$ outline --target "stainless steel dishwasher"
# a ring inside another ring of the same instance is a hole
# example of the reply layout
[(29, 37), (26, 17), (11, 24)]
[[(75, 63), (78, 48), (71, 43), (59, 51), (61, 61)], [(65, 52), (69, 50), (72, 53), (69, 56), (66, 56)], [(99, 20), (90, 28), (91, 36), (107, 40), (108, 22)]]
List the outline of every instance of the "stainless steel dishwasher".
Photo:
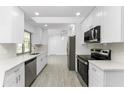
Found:
[(34, 58), (25, 62), (25, 86), (28, 87), (30, 86), (35, 79), (36, 77), (36, 58)]

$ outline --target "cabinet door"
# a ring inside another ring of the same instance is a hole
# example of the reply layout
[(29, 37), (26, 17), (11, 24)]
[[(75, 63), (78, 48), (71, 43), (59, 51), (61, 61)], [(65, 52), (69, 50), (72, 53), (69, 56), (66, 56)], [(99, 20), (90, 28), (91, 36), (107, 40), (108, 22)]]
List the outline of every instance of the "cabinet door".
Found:
[(103, 24), (104, 28), (103, 26), (103, 31), (101, 37), (102, 35), (101, 39), (102, 37), (102, 43), (106, 43), (119, 42), (121, 41), (121, 7), (115, 6), (106, 6), (104, 7), (103, 8), (103, 21), (102, 19), (104, 26)]
[(16, 86), (19, 87), (24, 87), (25, 85), (25, 66), (26, 65), (22, 64), (20, 66), (19, 64), (18, 70), (16, 70), (15, 74), (16, 72)]
[(34, 33), (33, 32), (32, 39), (32, 43), (35, 44), (42, 44), (42, 31), (38, 31)]
[(47, 59), (47, 55), (45, 55), (44, 58), (44, 68), (45, 66), (46, 65), (48, 60)]
[(102, 16), (103, 14), (102, 7), (97, 7), (93, 10), (92, 15), (92, 21), (93, 27), (100, 25), (103, 25), (101, 24), (102, 20)]
[(104, 85), (104, 72), (100, 70), (100, 69), (95, 66), (91, 64), (89, 64), (89, 87), (103, 87)]
[(37, 75), (42, 71), (43, 67), (43, 56), (41, 55), (37, 57)]
[(88, 30), (92, 28), (93, 26), (93, 18), (92, 11), (89, 16), (87, 18)]
[(25, 86), (25, 82), (23, 81), (25, 81), (24, 77), (25, 79), (24, 70), (24, 64), (25, 63), (21, 64), (9, 70), (5, 73), (4, 86), (5, 87), (24, 87)]
[(16, 87), (17, 84), (16, 75), (13, 71), (13, 73), (6, 72), (4, 82), (3, 86), (4, 84), (4, 87)]
[(1, 29), (0, 34), (0, 43), (21, 43), (23, 42), (24, 26), (24, 15), (22, 11), (17, 7), (9, 6), (1, 6), (0, 9), (0, 31)]
[(46, 29), (44, 32), (43, 30), (42, 39), (42, 43), (43, 45), (47, 45), (48, 43), (48, 33)]

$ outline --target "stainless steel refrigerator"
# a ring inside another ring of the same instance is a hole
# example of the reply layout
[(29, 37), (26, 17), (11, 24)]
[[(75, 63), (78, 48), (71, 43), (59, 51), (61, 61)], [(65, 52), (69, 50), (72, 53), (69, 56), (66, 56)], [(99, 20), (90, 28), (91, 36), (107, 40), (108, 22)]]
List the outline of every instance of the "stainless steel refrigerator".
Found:
[(77, 36), (71, 36), (68, 38), (67, 47), (67, 61), (68, 69), (71, 70), (75, 70), (75, 37)]

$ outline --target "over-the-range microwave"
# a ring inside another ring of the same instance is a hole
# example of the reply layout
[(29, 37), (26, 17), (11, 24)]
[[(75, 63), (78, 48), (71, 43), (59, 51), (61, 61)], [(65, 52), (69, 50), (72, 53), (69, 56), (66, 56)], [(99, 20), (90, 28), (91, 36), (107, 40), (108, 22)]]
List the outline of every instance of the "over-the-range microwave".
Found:
[(97, 27), (94, 27), (84, 33), (84, 42), (87, 43), (100, 43), (100, 26), (95, 26)]

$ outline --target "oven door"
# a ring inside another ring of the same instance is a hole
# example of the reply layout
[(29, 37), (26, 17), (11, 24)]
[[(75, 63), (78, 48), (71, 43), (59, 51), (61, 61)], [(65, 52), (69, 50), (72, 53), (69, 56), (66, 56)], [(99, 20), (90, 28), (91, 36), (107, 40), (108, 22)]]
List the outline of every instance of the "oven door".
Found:
[(78, 59), (77, 62), (78, 60), (77, 67), (78, 73), (79, 73), (82, 79), (88, 87), (88, 62), (83, 60), (79, 58)]

